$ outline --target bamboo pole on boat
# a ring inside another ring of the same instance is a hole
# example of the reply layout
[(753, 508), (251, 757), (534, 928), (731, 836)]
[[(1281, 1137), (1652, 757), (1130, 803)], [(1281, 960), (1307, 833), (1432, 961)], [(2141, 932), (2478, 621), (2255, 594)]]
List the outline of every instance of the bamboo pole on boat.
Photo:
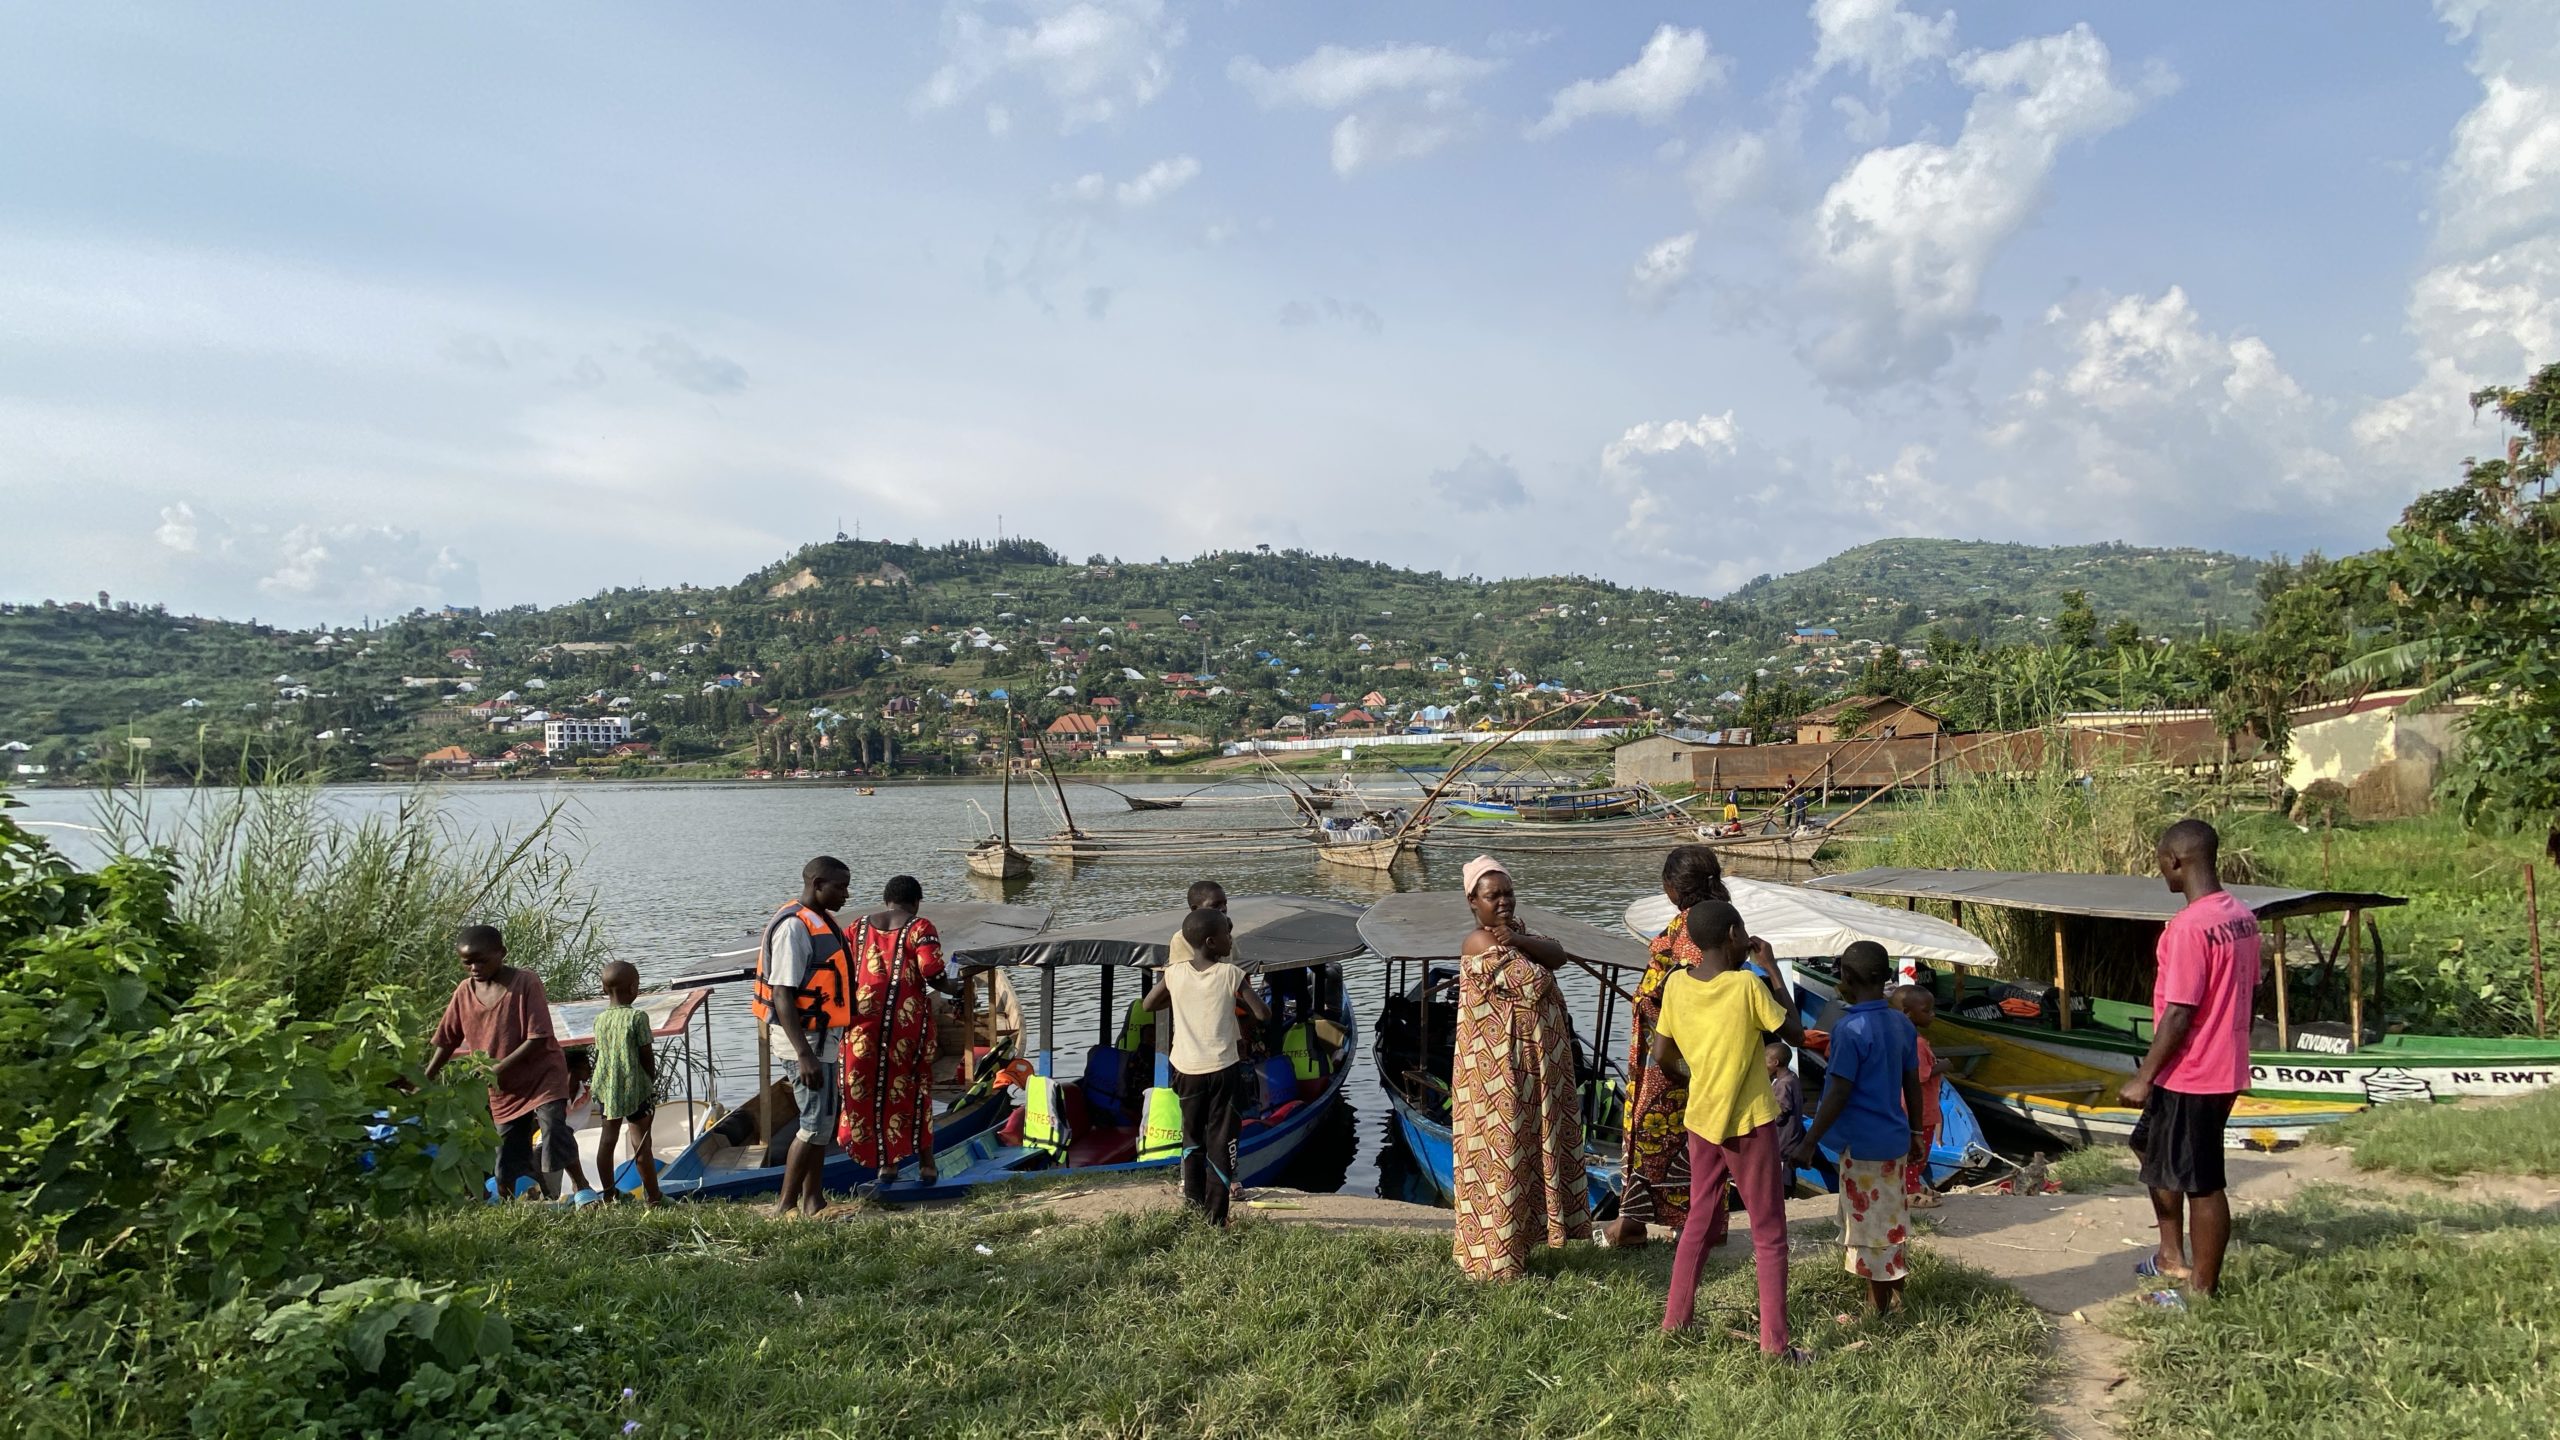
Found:
[(2529, 944), (2532, 966), (2532, 981), (2537, 1038), (2547, 1038), (2544, 975), (2541, 940), (2538, 918), (2536, 863), (2528, 860), (2525, 865), (2524, 872)]
[(2283, 1051), (2290, 1049), (2289, 996), (2289, 972), (2287, 961), (2285, 920), (2280, 917), (2271, 921), (2274, 946), (2274, 972), (2277, 1049)]
[(2350, 909), (2347, 913), (2347, 923), (2349, 1006), (2349, 1029), (2348, 1047), (2351, 1052), (2361, 1048), (2363, 1033), (2362, 957), (2363, 953), (2361, 917), (2359, 910)]
[(2071, 1000), (2067, 975), (2066, 921), (2058, 914), (2054, 919), (2054, 982), (2058, 1005), (2059, 1027), (2064, 1031), (2072, 1030)]

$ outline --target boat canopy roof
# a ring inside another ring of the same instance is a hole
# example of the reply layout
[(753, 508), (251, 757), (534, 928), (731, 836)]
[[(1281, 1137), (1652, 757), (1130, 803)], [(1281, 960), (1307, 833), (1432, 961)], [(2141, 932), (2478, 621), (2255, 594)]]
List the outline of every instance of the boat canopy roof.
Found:
[[(1767, 941), (1778, 958), (1836, 956), (1855, 941), (1874, 940), (1894, 956), (1962, 967), (1994, 966), (2001, 958), (1986, 941), (1941, 918), (1793, 885), (1728, 876), (1724, 882), (1751, 935)], [(1658, 893), (1633, 901), (1624, 912), (1625, 925), (1633, 934), (1648, 938), (1662, 933), (1676, 912), (1672, 901)]]
[[(1476, 924), (1465, 896), (1453, 890), (1395, 894), (1379, 900), (1359, 919), (1359, 932), (1371, 949), (1392, 960), (1454, 960)], [(1514, 913), (1524, 929), (1559, 942), (1573, 958), (1595, 967), (1641, 971), (1651, 959), (1645, 946), (1585, 922), (1533, 905), (1519, 902)]]
[[(1809, 884), (1823, 890), (1967, 903), (2056, 914), (2164, 923), (2181, 909), (2185, 901), (2156, 877), (2051, 873), (1945, 870), (1879, 867), (1814, 879)], [(2232, 884), (2227, 890), (2261, 919), (2381, 908), (2406, 904), (2406, 898), (2371, 892), (2312, 890)]]
[[(1266, 972), (1306, 968), (1350, 957), (1364, 948), (1358, 925), (1361, 907), (1349, 902), (1302, 896), (1245, 896), (1231, 898), (1227, 912), (1232, 923), (1235, 954), (1243, 963)], [(1179, 934), (1188, 909), (1173, 908), (964, 946), (953, 945), (945, 936), (945, 953), (951, 960), (972, 965), (1051, 967), (1081, 965), (1162, 966), (1168, 959), (1171, 940)]]
[[(1049, 907), (973, 901), (928, 902), (919, 909), (920, 917), (933, 923), (947, 955), (1029, 939), (1045, 930), (1053, 914)], [(752, 944), (744, 948), (714, 953), (707, 960), (747, 963), (666, 981), (670, 990), (679, 992), (750, 979), (759, 948)], [(838, 912), (838, 924), (849, 931), (854, 921), (876, 911), (850, 909)]]

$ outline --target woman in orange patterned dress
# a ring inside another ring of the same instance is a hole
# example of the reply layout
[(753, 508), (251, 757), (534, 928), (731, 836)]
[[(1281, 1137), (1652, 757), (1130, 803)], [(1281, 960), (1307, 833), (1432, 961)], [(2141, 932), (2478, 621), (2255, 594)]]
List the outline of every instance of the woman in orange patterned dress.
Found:
[(1619, 1215), (1606, 1232), (1613, 1248), (1645, 1244), (1649, 1223), (1678, 1232), (1691, 1204), (1685, 1121), (1687, 1086), (1685, 1077), (1670, 1075), (1655, 1062), (1652, 1052), (1663, 987), (1670, 975), (1697, 961), (1699, 955), (1685, 937), (1685, 911), (1704, 900), (1729, 900), (1717, 854), (1707, 845), (1686, 845), (1673, 848), (1665, 858), (1661, 878), (1663, 892), (1678, 909), (1668, 927), (1650, 943), (1651, 959), (1633, 994), (1630, 1010), (1631, 1033), (1625, 1071), (1631, 1079), (1624, 1114), (1624, 1188)]
[(923, 899), (919, 882), (901, 874), (884, 886), (882, 911), (858, 919), (848, 932), (853, 986), (852, 1021), (843, 1038), (842, 1105), (837, 1140), (853, 1160), (888, 1181), (910, 1153), (917, 1155), (919, 1180), (929, 1184), (937, 1178), (931, 1140), (932, 1066), (938, 1040), (926, 983), (944, 972), (941, 944), (933, 924), (916, 913)]
[(1524, 1274), (1531, 1246), (1588, 1238), (1590, 1223), (1582, 1128), (1576, 1104), (1576, 1047), (1553, 969), (1567, 958), (1560, 944), (1517, 927), (1512, 880), (1499, 862), (1486, 855), (1468, 863), (1462, 873), (1477, 927), (1462, 943), (1451, 1106), (1456, 1259), (1463, 1273), (1479, 1279), (1509, 1279)]

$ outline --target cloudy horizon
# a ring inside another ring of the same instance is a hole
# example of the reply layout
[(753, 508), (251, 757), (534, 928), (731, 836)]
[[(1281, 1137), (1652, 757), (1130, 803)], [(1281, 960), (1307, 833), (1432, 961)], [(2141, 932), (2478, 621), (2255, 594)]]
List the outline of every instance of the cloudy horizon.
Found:
[(1761, 7), (1178, 5), (1165, 0), (918, 0), (872, 7), (322, 7), (11, 6), (0, 114), (18, 143), (0, 155), (0, 500), (13, 534), (4, 600), (114, 595), (231, 617), (349, 623), (422, 605), (556, 603), (620, 584), (726, 584), (836, 530), (931, 543), (1003, 532), (1134, 559), (1270, 543), (1465, 575), (1581, 574), (1710, 594), (1886, 536), (2199, 546), (2248, 554), (2370, 548), (2407, 500), (2503, 442), (2465, 397), (2560, 357), (2560, 8), (2514, 0), (2442, 0), (2331, 23), (2311, 6), (1908, 5), (1862, 0)]

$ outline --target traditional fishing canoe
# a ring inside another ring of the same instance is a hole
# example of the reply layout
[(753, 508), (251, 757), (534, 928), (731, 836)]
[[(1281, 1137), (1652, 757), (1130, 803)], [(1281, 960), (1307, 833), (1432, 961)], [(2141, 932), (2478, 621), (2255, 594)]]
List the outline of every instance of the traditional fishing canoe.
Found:
[(1026, 878), (1032, 870), (1030, 858), (1000, 837), (989, 837), (974, 845), (963, 858), (971, 873), (988, 878), (1008, 880)]
[[(2227, 888), (2265, 924), (2271, 961), (2291, 919), (2344, 913), (2350, 917), (2349, 982), (2352, 998), (2348, 1016), (2309, 1024), (2289, 1012), (2289, 987), (2263, 985), (2278, 1001), (2272, 1022), (2262, 1019), (2252, 1040), (2252, 1096), (2362, 1104), (2511, 1096), (2560, 1084), (2560, 1042), (2528, 1038), (2480, 1038), (2377, 1032), (2367, 1020), (2361, 928), (2354, 917), (2404, 902), (2388, 895), (2233, 885)], [(2076, 995), (2070, 988), (2067, 935), (2103, 925), (2135, 925), (2152, 937), (2183, 902), (2154, 878), (2025, 873), (1871, 869), (1809, 882), (1823, 891), (1892, 895), (1966, 905), (2030, 910), (2056, 917), (2058, 983), (1969, 989), (1950, 976), (1932, 977), (1943, 1012), (1970, 1028), (2121, 1078), (2134, 1070), (2151, 1042), (2153, 1014), (2146, 1004)], [(2002, 1005), (2025, 997), (2046, 1003)]]
[(1397, 836), (1371, 841), (1321, 840), (1316, 850), (1317, 858), (1322, 862), (1353, 869), (1387, 871), (1409, 849), (1409, 841)]
[[(877, 1188), (879, 1199), (897, 1201), (944, 1199), (1036, 1174), (1165, 1171), (1179, 1166), (1180, 1154), (1138, 1159), (1140, 1118), (1123, 1103), (1135, 1084), (1124, 1084), (1123, 1066), (1152, 1064), (1153, 1055), (1131, 1055), (1117, 1047), (1123, 1016), (1111, 1001), (1115, 972), (1131, 968), (1142, 985), (1147, 970), (1164, 965), (1186, 911), (1168, 910), (1048, 932), (1035, 938), (970, 950), (955, 957), (970, 965), (1039, 973), (1041, 1018), (1034, 1076), (1057, 1082), (1056, 992), (1060, 971), (1093, 973), (1101, 984), (1100, 1033), (1075, 1078), (1057, 1084), (1055, 1105), (1069, 1132), (1063, 1148), (1024, 1143), (1015, 1114), (1001, 1126), (941, 1148), (936, 1184), (902, 1180)], [(1312, 897), (1238, 897), (1229, 903), (1236, 953), (1257, 977), (1305, 970), (1309, 1010), (1288, 1025), (1304, 1032), (1303, 1068), (1285, 1056), (1265, 1063), (1263, 1094), (1247, 1112), (1239, 1137), (1238, 1184), (1265, 1185), (1280, 1176), (1337, 1105), (1356, 1054), (1356, 1023), (1339, 962), (1361, 950), (1355, 904)]]

